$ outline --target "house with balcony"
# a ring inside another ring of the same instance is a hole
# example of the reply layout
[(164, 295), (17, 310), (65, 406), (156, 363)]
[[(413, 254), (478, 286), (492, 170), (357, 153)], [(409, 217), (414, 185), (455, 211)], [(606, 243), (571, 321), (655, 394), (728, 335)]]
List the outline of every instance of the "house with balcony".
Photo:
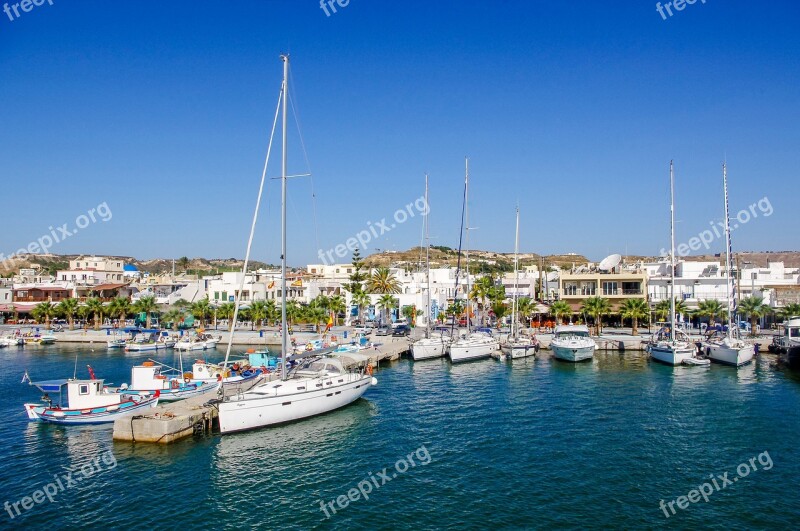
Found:
[(574, 311), (578, 311), (584, 299), (596, 296), (601, 296), (610, 300), (613, 312), (626, 299), (637, 298), (647, 300), (647, 271), (640, 265), (619, 265), (610, 270), (604, 271), (592, 263), (569, 270), (562, 270), (559, 279), (559, 299), (566, 301)]

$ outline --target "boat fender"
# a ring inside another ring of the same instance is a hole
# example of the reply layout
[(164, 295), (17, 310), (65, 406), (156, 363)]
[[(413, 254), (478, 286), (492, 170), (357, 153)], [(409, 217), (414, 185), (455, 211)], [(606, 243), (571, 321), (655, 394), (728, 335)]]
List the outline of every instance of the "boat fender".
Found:
[(222, 381), (222, 376), (223, 375), (219, 374), (217, 376), (217, 381)]
[(372, 376), (373, 372), (373, 369), (371, 365), (367, 365), (367, 367), (366, 371), (368, 375)]
[(189, 384), (191, 380), (189, 379), (191, 378), (185, 377), (184, 379), (184, 383)]
[(267, 374), (269, 373), (269, 369), (268, 371), (267, 367), (262, 365), (260, 368), (261, 372), (265, 374)]

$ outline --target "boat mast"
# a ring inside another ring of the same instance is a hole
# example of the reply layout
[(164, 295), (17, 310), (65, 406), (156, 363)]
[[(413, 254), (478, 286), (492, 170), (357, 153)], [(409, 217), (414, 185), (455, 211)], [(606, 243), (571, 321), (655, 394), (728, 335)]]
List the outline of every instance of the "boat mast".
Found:
[(729, 219), (729, 206), (727, 184), (727, 169), (725, 161), (723, 167), (724, 210), (726, 245), (726, 279), (728, 315), (728, 326), (727, 337), (733, 338), (733, 330), (734, 314), (736, 310), (735, 291), (734, 286), (731, 281), (731, 273), (732, 263), (731, 259), (732, 249)]
[(671, 196), (670, 210), (671, 222), (670, 220), (671, 234), (670, 272), (671, 273), (670, 294), (670, 340), (675, 343), (675, 299), (674, 295), (675, 289), (675, 233), (674, 226), (675, 222), (674, 217), (674, 175), (673, 162), (671, 159), (670, 164), (670, 198)]
[(288, 152), (287, 139), (287, 111), (288, 89), (289, 55), (280, 55), (284, 65), (283, 95), (282, 108), (282, 153), (281, 188), (281, 222), (282, 226), (281, 243), (281, 292), (282, 296), (281, 313), (281, 329), (282, 351), (281, 376), (282, 380), (286, 380), (286, 355), (288, 348), (287, 303), (286, 263), (287, 231), (286, 224), (287, 214), (286, 209), (287, 165)]
[(517, 205), (516, 214), (515, 250), (514, 262), (515, 274), (514, 293), (512, 299), (512, 311), (511, 334), (512, 338), (516, 339), (517, 303), (518, 281), (519, 278), (518, 271), (519, 235), (519, 208)]
[(426, 281), (427, 285), (426, 326), (426, 338), (430, 338), (431, 300), (430, 264), (429, 257), (430, 248), (429, 225), (429, 215), (430, 209), (428, 201), (428, 176), (426, 173), (425, 180), (425, 196), (426, 212), (424, 217), (425, 229), (426, 251)]
[(467, 334), (469, 334), (471, 329), (471, 311), (470, 286), (469, 263), (469, 233), (470, 229), (468, 211), (468, 194), (469, 172), (468, 165), (469, 161), (468, 157), (465, 157), (465, 202), (464, 206), (465, 216), (466, 246), (465, 252), (466, 268), (465, 267), (466, 275), (466, 312)]

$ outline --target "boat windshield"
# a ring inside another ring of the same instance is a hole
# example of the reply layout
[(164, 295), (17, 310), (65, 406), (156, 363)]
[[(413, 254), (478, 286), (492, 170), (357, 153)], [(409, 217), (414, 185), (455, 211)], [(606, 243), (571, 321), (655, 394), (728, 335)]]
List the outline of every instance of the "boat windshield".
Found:
[(799, 338), (800, 336), (800, 328), (790, 328), (788, 329), (790, 337), (795, 338)]
[(562, 331), (557, 334), (557, 337), (589, 337), (589, 333), (585, 331)]

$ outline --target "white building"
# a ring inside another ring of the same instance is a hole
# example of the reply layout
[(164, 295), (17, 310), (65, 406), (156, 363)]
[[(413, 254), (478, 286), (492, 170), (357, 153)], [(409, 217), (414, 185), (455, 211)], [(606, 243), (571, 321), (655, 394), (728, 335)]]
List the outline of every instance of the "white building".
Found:
[(127, 281), (124, 277), (124, 261), (121, 259), (114, 259), (94, 256), (92, 257), (81, 257), (74, 260), (70, 260), (69, 269), (65, 270), (59, 270), (56, 275), (56, 280), (62, 282), (69, 282), (75, 285), (77, 288), (83, 286), (93, 286), (107, 284), (123, 284)]

